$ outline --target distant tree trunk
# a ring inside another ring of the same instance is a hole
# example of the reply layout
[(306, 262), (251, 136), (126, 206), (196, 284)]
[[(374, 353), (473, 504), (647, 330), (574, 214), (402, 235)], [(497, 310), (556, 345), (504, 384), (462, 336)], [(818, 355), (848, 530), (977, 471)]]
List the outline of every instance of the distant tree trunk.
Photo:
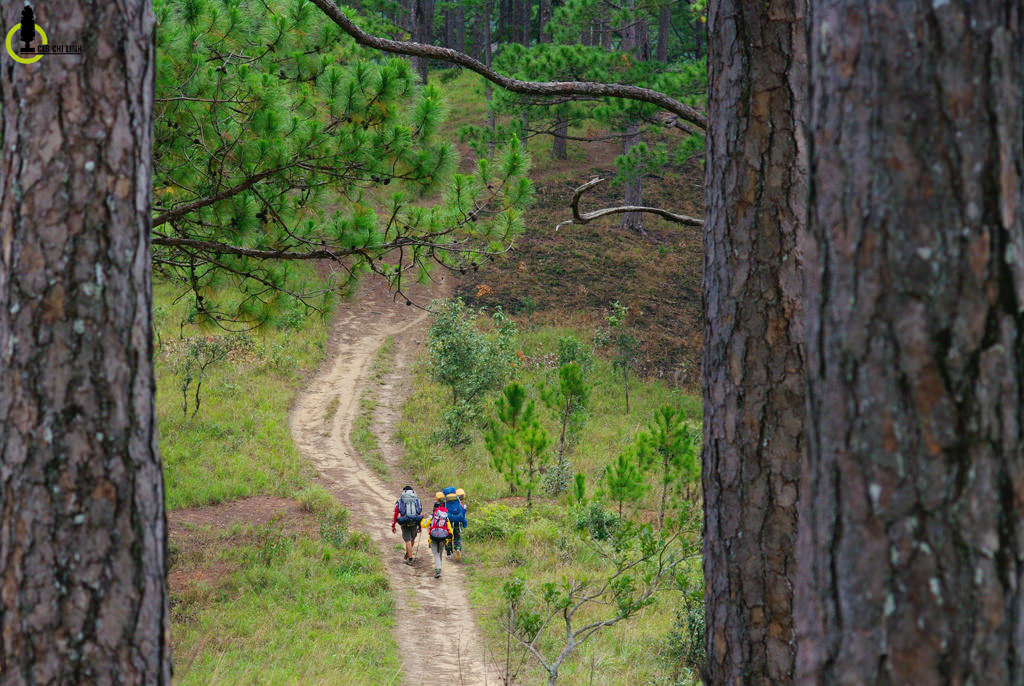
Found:
[[(650, 59), (650, 44), (646, 21), (640, 11), (634, 10), (633, 20), (622, 33), (621, 50), (626, 53), (632, 53), (633, 59), (643, 61)], [(624, 205), (643, 205), (642, 186), (642, 173), (636, 173), (624, 183)], [(642, 234), (646, 232), (642, 213), (628, 212), (621, 215), (620, 227)], [(623, 154), (627, 154), (636, 146), (642, 142), (642, 131), (639, 124), (630, 124), (626, 130), (626, 136), (623, 140)]]
[(567, 140), (565, 137), (568, 132), (568, 121), (563, 118), (557, 118), (555, 122), (555, 132), (553, 140), (553, 144), (552, 155), (554, 159), (561, 160), (567, 160)]
[[(642, 186), (642, 173), (636, 173), (624, 183), (624, 205), (643, 205)], [(621, 228), (643, 234), (646, 230), (643, 220), (643, 214), (638, 212), (626, 212), (621, 215)], [(626, 136), (623, 140), (623, 154), (627, 154), (635, 146), (642, 142), (641, 127), (637, 124), (632, 124), (627, 127)]]
[(994, 2), (895, 3), (879, 0), (815, 0), (812, 4), (809, 243), (807, 252), (808, 458), (804, 481), (796, 610), (800, 684), (1024, 684), (1024, 349), (1024, 33), (1020, 3)]
[(657, 38), (656, 59), (662, 62), (668, 62), (668, 46), (671, 29), (672, 5), (666, 2), (659, 7), (658, 35)]
[[(412, 20), (413, 40), (422, 43), (429, 44), (433, 42), (433, 24), (435, 0), (412, 0), (413, 4)], [(423, 84), (428, 83), (428, 66), (429, 60), (414, 56), (412, 60), (413, 67), (418, 73)]]
[(551, 0), (540, 0), (539, 6), (538, 29), (538, 43), (552, 43), (552, 38), (546, 29), (547, 25), (551, 20), (552, 16), (552, 4)]
[(705, 513), (704, 567), (706, 615), (706, 684), (792, 684), (795, 655), (792, 615), (800, 467), (805, 448), (805, 360), (802, 344), (802, 286), (798, 243), (806, 211), (805, 138), (807, 60), (804, 28), (805, 0), (776, 0), (767, 14), (757, 0), (712, 0), (708, 7), (710, 46), (706, 184), (704, 298), (704, 419), (702, 471)]
[(154, 69), (153, 16), (148, 2), (90, 3), (86, 12), (77, 0), (47, 0), (37, 18), (54, 39), (85, 42), (82, 56), (45, 56), (34, 66), (6, 61), (0, 87), (3, 144), (0, 159), (0, 534), (0, 681), (6, 684), (170, 684), (164, 495), (155, 425), (149, 241)]
[(481, 3), (477, 8), (474, 19), (472, 42), (473, 40), (473, 53), (476, 58), (482, 62), (486, 61), (485, 54), (485, 41), (484, 24), (489, 18), (486, 17), (485, 4)]
[(461, 52), (466, 52), (466, 17), (464, 5), (460, 3), (455, 10), (456, 38), (455, 49)]
[[(484, 40), (485, 44), (484, 57), (484, 64), (489, 67), (492, 65), (492, 40), (490, 24), (490, 19), (493, 11), (492, 6), (492, 0), (484, 0), (483, 4), (486, 20), (484, 24)], [(489, 138), (488, 146), (490, 155), (493, 156), (495, 151), (496, 119), (491, 103), (493, 96), (492, 88), (489, 80), (485, 86), (485, 97), (488, 104), (488, 122)]]
[(444, 15), (444, 47), (452, 48), (455, 44), (455, 20), (454, 9), (450, 8), (445, 10)]

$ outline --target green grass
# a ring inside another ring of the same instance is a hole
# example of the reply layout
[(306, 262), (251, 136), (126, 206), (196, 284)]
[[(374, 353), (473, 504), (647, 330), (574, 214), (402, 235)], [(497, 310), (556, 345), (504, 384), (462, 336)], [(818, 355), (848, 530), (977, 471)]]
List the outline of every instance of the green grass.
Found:
[(224, 332), (204, 331), (188, 326), (178, 329), (183, 309), (172, 304), (172, 292), (167, 286), (155, 288), (157, 318), (155, 323), (159, 343), (156, 354), (157, 408), (160, 443), (169, 509), (202, 506), (260, 494), (289, 496), (307, 486), (314, 470), (302, 459), (291, 439), (287, 412), (296, 391), (322, 358), (328, 326), (320, 317), (311, 317), (295, 328), (250, 332), (248, 348), (238, 350), (208, 369), (201, 387), (201, 403), (194, 417), (191, 396), (187, 415), (182, 410), (182, 367), (188, 356), (187, 339), (194, 337), (220, 335)]
[[(155, 288), (157, 347), (157, 412), (168, 508), (198, 507), (256, 495), (272, 495), (296, 499), (319, 525), (320, 535), (269, 525), (255, 528), (237, 523), (224, 530), (208, 532), (202, 545), (191, 545), (187, 555), (176, 552), (184, 543), (170, 539), (170, 569), (213, 570), (212, 580), (183, 584), (171, 597), (171, 631), (177, 683), (301, 684), (314, 683), (401, 683), (400, 662), (391, 629), (393, 604), (387, 580), (370, 540), (343, 527), (345, 512), (322, 487), (314, 483), (315, 470), (302, 459), (291, 438), (287, 414), (295, 395), (321, 360), (329, 326), (319, 317), (296, 319), (291, 327), (251, 333), (225, 359), (210, 366), (202, 383), (200, 408), (193, 418), (194, 399), (183, 414), (181, 388), (191, 338), (224, 334), (178, 325), (185, 312), (166, 285)], [(336, 402), (326, 413), (337, 412)]]
[(401, 663), (389, 639), (393, 609), (390, 588), (372, 545), (364, 535), (344, 534), (339, 547), (324, 540), (282, 534), (271, 525), (255, 530), (253, 545), (218, 548), (206, 565), (219, 560), (239, 567), (222, 584), (194, 589), (188, 597), (171, 599), (177, 684), (243, 683), (255, 684), (360, 683), (397, 683)]
[[(446, 400), (446, 390), (429, 379), (429, 363), (422, 359), (416, 369), (414, 388), (403, 411), (399, 432), (407, 447), (404, 467), (422, 475), (427, 484), (454, 483), (468, 490), (470, 527), (466, 532), (466, 562), (470, 585), (470, 596), (493, 654), (504, 655), (506, 637), (501, 625), (502, 586), (512, 573), (523, 577), (534, 594), (542, 581), (597, 578), (609, 568), (587, 532), (578, 530), (567, 494), (552, 499), (541, 492), (532, 511), (526, 510), (520, 498), (508, 499), (508, 485), (492, 468), (479, 429), (470, 444), (453, 449), (433, 441)], [(691, 588), (700, 588), (700, 560), (690, 560), (678, 583), (672, 581), (640, 615), (597, 635), (570, 657), (561, 671), (558, 684), (688, 684), (684, 671), (674, 682), (668, 679), (679, 667), (670, 638), (676, 623), (676, 611)], [(592, 387), (587, 418), (577, 443), (569, 454), (571, 471), (586, 474), (589, 497), (593, 499), (603, 468), (633, 441), (636, 432), (645, 428), (655, 409), (667, 403), (683, 407), (694, 426), (701, 426), (701, 400), (656, 380), (632, 380), (629, 413), (625, 413), (621, 381), (606, 360), (596, 357), (589, 378)], [(536, 395), (537, 384), (555, 379), (557, 339), (572, 333), (583, 342), (591, 340), (593, 331), (538, 326), (521, 333), (522, 365), (516, 377)], [(650, 475), (652, 488), (639, 504), (643, 520), (655, 519), (659, 494), (654, 473)], [(530, 658), (520, 683), (542, 683), (547, 676)], [(538, 409), (556, 447), (558, 435), (557, 420), (537, 399)], [(539, 643), (545, 652), (556, 650), (557, 629)], [(699, 521), (689, 530), (689, 544), (699, 546)], [(493, 415), (493, 399), (486, 404), (485, 416)], [(596, 616), (601, 610), (597, 608), (583, 616)], [(690, 511), (699, 511), (697, 504), (689, 504)]]

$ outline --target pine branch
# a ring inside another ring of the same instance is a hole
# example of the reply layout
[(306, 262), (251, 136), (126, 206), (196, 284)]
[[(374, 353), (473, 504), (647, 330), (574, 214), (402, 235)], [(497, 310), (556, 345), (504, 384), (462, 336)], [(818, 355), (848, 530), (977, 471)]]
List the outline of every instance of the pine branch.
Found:
[(707, 118), (705, 114), (658, 91), (624, 84), (572, 81), (550, 82), (523, 81), (499, 74), (481, 62), (464, 53), (452, 49), (406, 41), (395, 41), (374, 36), (363, 31), (337, 7), (332, 0), (312, 0), (327, 16), (361, 45), (388, 52), (439, 60), (467, 68), (509, 91), (522, 94), (548, 96), (616, 97), (650, 103), (658, 106), (702, 129), (707, 128)]
[(560, 222), (556, 227), (556, 231), (564, 225), (576, 224), (582, 225), (605, 216), (630, 212), (643, 212), (657, 215), (675, 223), (691, 226), (703, 226), (705, 222), (701, 219), (675, 213), (664, 209), (644, 206), (620, 206), (602, 209), (582, 214), (579, 209), (579, 202), (583, 194), (595, 186), (603, 182), (603, 178), (595, 178), (575, 189), (571, 204), (573, 219)]

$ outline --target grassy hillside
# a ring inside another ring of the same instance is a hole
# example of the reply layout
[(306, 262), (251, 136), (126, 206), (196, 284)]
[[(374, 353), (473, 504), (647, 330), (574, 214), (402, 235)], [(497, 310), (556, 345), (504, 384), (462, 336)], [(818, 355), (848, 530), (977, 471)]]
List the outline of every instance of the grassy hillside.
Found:
[[(645, 218), (648, 231), (644, 236), (620, 228), (618, 216), (609, 217), (581, 226), (554, 227), (571, 216), (569, 205), (575, 188), (596, 176), (611, 180), (615, 175), (614, 158), (622, 152), (618, 141), (568, 142), (568, 161), (551, 159), (552, 137), (539, 135), (528, 141), (536, 193), (534, 205), (525, 212), (526, 231), (512, 253), (500, 257), (462, 278), (456, 293), (475, 306), (500, 306), (530, 322), (587, 327), (601, 323), (615, 300), (629, 307), (642, 342), (641, 369), (650, 376), (667, 379), (671, 384), (694, 390), (699, 386), (701, 334), (701, 284), (703, 260), (703, 237), (701, 228), (683, 227), (652, 216)], [(666, 165), (658, 175), (648, 175), (643, 179), (644, 203), (699, 217), (703, 214), (703, 165), (700, 156), (679, 165)], [(451, 102), (452, 128), (483, 124), (487, 118), (478, 77), (464, 72), (444, 85)], [(622, 191), (608, 182), (589, 192), (580, 203), (583, 211), (622, 204)], [(652, 133), (649, 142), (676, 145), (683, 135), (671, 130)], [(609, 133), (587, 124), (569, 129), (572, 136), (598, 138)], [(473, 153), (463, 147), (465, 157)]]
[[(597, 358), (588, 377), (591, 388), (590, 404), (577, 441), (568, 454), (572, 472), (585, 474), (591, 507), (576, 506), (568, 492), (552, 497), (541, 490), (529, 511), (522, 496), (510, 496), (508, 483), (492, 468), (481, 430), (475, 431), (470, 444), (451, 449), (433, 436), (441, 426), (440, 413), (447, 406), (448, 390), (429, 379), (431, 364), (425, 357), (416, 371), (414, 390), (405, 406), (399, 434), (406, 446), (405, 467), (431, 489), (447, 485), (459, 485), (468, 491), (471, 525), (466, 534), (466, 562), (471, 582), (471, 597), (493, 654), (503, 661), (508, 639), (503, 627), (503, 585), (514, 576), (528, 581), (528, 592), (537, 595), (543, 582), (560, 582), (565, 578), (596, 580), (609, 573), (609, 562), (601, 553), (608, 550), (592, 535), (593, 526), (615, 526), (612, 503), (596, 491), (603, 490), (601, 475), (606, 465), (631, 444), (636, 433), (644, 428), (657, 408), (667, 403), (684, 409), (691, 425), (700, 426), (701, 406), (699, 398), (668, 386), (664, 381), (650, 380), (634, 384), (630, 413), (625, 413), (620, 378), (606, 361)], [(681, 491), (672, 491), (673, 514), (686, 520), (684, 539), (692, 556), (666, 584), (654, 603), (634, 618), (597, 635), (569, 659), (559, 678), (559, 684), (661, 684), (690, 683), (686, 657), (698, 650), (699, 632), (692, 623), (702, 610), (699, 560), (696, 556), (700, 542), (699, 503), (683, 496), (695, 497), (696, 485), (692, 482)], [(585, 341), (593, 331), (535, 325), (523, 332), (519, 341), (522, 363), (514, 376), (536, 396), (537, 385), (554, 380), (557, 339), (570, 335)], [(655, 521), (660, 495), (656, 474), (650, 474), (647, 494), (629, 506), (636, 520)], [(525, 660), (520, 684), (542, 683), (546, 676), (532, 659)], [(545, 428), (556, 441), (559, 426), (551, 413), (538, 404)], [(543, 649), (557, 651), (557, 630), (540, 642)], [(596, 605), (582, 617), (599, 616), (604, 609)], [(486, 403), (485, 416), (493, 416), (493, 398)]]

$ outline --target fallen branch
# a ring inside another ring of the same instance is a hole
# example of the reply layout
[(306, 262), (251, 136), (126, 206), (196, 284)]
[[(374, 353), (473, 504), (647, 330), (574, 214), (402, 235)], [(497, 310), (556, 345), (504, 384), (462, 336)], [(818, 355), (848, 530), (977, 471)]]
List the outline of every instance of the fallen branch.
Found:
[(704, 220), (668, 211), (660, 208), (641, 206), (622, 206), (606, 208), (582, 214), (579, 209), (579, 203), (583, 194), (605, 180), (597, 177), (575, 189), (571, 204), (573, 218), (559, 223), (554, 230), (558, 231), (563, 225), (577, 224), (582, 225), (605, 216), (630, 212), (641, 212), (654, 214), (675, 223), (690, 226), (704, 226)]
[(332, 0), (312, 0), (327, 16), (361, 45), (388, 52), (439, 60), (467, 68), (509, 91), (523, 94), (549, 96), (615, 97), (651, 103), (672, 113), (703, 130), (707, 127), (707, 116), (695, 109), (658, 91), (629, 85), (574, 81), (546, 82), (525, 81), (514, 79), (498, 73), (469, 55), (452, 49), (406, 41), (398, 41), (381, 38), (367, 33), (361, 29), (338, 8)]

